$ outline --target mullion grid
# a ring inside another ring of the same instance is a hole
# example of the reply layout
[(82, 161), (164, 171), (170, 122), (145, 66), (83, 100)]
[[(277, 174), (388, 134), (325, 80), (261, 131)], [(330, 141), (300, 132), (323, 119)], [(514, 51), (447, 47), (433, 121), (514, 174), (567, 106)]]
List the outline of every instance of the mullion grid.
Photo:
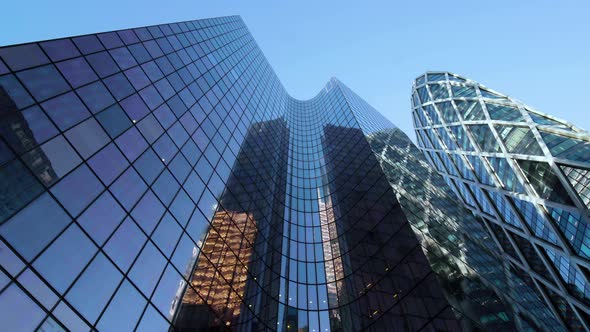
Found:
[[(105, 242), (105, 244), (99, 248), (99, 252), (98, 250), (93, 257), (89, 262), (88, 264), (93, 261), (94, 257), (100, 253), (102, 252), (107, 259), (112, 263), (114, 263), (110, 258), (104, 251), (103, 253), (102, 247), (107, 244), (109, 240), (117, 231), (117, 230), (122, 224), (125, 220), (124, 218), (117, 227)], [(72, 226), (68, 225), (64, 229), (61, 233), (56, 236), (37, 256), (38, 257), (43, 254), (44, 251), (51, 246), (53, 242), (57, 240), (61, 235), (63, 233), (70, 227)], [(124, 273), (124, 276), (112, 295), (109, 300), (109, 304), (110, 302), (117, 292), (119, 288), (126, 278), (127, 274), (128, 273)], [(76, 282), (81, 276), (84, 272), (88, 266), (87, 264), (82, 271), (78, 276), (72, 283), (68, 289), (68, 290), (66, 290), (64, 294), (67, 294), (68, 291)], [(88, 234), (83, 227), (81, 227), (78, 223), (78, 227), (94, 242), (94, 239), (90, 236), (88, 236)], [(58, 200), (55, 201), (66, 211), (65, 209)], [(98, 316), (97, 321), (99, 321), (104, 311)], [(153, 233), (158, 228), (157, 224), (154, 228)], [(170, 261), (167, 257), (167, 265), (170, 265)], [(139, 256), (140, 255), (136, 256), (132, 265)], [(92, 205), (95, 202), (91, 202), (88, 206)], [(117, 269), (119, 269), (117, 265), (113, 264)], [(54, 307), (61, 302), (58, 301)], [(147, 243), (147, 242), (143, 244), (144, 248)], [(39, 306), (44, 310), (45, 310), (43, 306)], [(170, 256), (172, 257), (174, 254), (173, 252)], [(158, 246), (155, 247), (159, 250), (160, 250)], [(167, 207), (165, 211), (169, 211)], [(41, 281), (45, 278), (41, 277)], [(100, 194), (97, 197), (103, 196)], [(105, 311), (108, 304), (108, 302), (106, 307), (105, 305)], [(150, 191), (148, 187), (148, 189), (146, 192)], [(143, 294), (140, 290), (140, 294), (142, 294), (143, 296)], [(37, 258), (35, 258), (31, 261), (33, 261)], [(28, 267), (31, 264), (27, 264)], [(175, 268), (174, 264), (173, 266), (172, 264), (173, 268)], [(63, 298), (60, 295), (59, 298)], [(138, 323), (139, 324), (141, 320), (139, 320)], [(149, 235), (147, 238), (150, 239)], [(86, 321), (87, 325), (89, 323)], [(74, 222), (77, 224), (77, 221)], [(54, 291), (55, 293), (60, 294), (58, 293)], [(143, 231), (141, 228), (139, 229)], [(18, 276), (14, 278), (18, 278)], [(36, 300), (35, 298), (35, 302), (37, 302)], [(90, 156), (88, 159), (91, 158)], [(67, 176), (66, 174), (64, 177)], [(188, 233), (184, 233), (187, 234), (188, 236)], [(163, 256), (166, 257), (166, 255)], [(131, 271), (131, 269), (128, 270)], [(115, 198), (116, 200), (116, 195)], [(155, 288), (154, 291), (155, 293)]]

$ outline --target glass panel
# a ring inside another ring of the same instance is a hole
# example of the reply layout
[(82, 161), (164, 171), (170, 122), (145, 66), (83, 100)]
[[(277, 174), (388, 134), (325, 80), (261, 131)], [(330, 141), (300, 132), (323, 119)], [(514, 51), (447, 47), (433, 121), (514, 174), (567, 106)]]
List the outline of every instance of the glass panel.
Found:
[(91, 115), (78, 97), (72, 92), (71, 92), (49, 100), (43, 103), (42, 106), (51, 118), (61, 130), (65, 130), (87, 118)]
[(45, 193), (1, 226), (0, 227), (0, 234), (26, 259), (30, 261), (62, 231), (69, 223), (71, 219), (67, 215), (51, 196)]
[(44, 311), (16, 285), (12, 284), (9, 288), (0, 293), (0, 321), (2, 321), (2, 327), (7, 331), (33, 331), (42, 321), (45, 316)]
[(76, 225), (72, 225), (32, 264), (58, 292), (63, 294), (70, 285), (90, 260), (97, 250), (90, 240)]
[(140, 293), (127, 281), (124, 281), (120, 288), (98, 323), (97, 328), (101, 331), (133, 331), (146, 304), (145, 299), (141, 297)]
[(83, 158), (85, 159), (89, 157), (105, 145), (110, 140), (106, 134), (102, 129), (94, 118), (90, 118), (65, 133), (66, 136)]
[(77, 58), (65, 61), (56, 64), (59, 69), (68, 81), (73, 87), (78, 87), (85, 84), (89, 83), (98, 79), (98, 78), (94, 72), (88, 64), (83, 58)]
[(95, 322), (111, 297), (123, 276), (120, 273), (106, 258), (102, 253), (99, 253), (69, 291), (66, 295), (66, 299), (88, 320), (93, 323)]
[(105, 191), (78, 219), (79, 223), (98, 245), (102, 245), (116, 228), (125, 216), (125, 212), (115, 200), (110, 193)]
[(60, 181), (50, 190), (72, 215), (76, 216), (94, 200), (104, 188), (97, 178), (92, 173), (86, 165), (82, 165)]
[(37, 101), (41, 101), (67, 91), (70, 89), (68, 85), (53, 65), (44, 66), (20, 72), (17, 75), (19, 78), (37, 100)]
[(40, 47), (36, 44), (26, 44), (22, 45), (0, 48), (0, 56), (4, 61), (13, 71), (17, 71), (28, 68), (49, 63), (49, 59), (45, 56)]

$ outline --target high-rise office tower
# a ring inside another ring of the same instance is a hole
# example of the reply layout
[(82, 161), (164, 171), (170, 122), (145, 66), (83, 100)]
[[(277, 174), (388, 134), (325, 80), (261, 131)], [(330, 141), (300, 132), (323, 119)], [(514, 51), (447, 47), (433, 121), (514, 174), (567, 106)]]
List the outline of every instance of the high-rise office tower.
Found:
[(523, 277), (567, 328), (574, 330), (587, 330), (590, 326), (590, 234), (588, 227), (590, 220), (590, 137), (589, 133), (569, 123), (539, 112), (509, 97), (489, 89), (475, 82), (451, 73), (431, 72), (419, 77), (414, 83), (412, 99), (414, 122), (419, 146), (432, 165), (436, 168), (466, 207), (483, 220), (492, 241), (502, 248), (505, 263)]
[(0, 48), (0, 321), (5, 331), (207, 331), (330, 331), (387, 330), (422, 331), (566, 329), (524, 273), (504, 261), (499, 244), (489, 239), (485, 221), (465, 210), (409, 138), (343, 84), (333, 78), (312, 100), (300, 101), (288, 95), (239, 17), (222, 17), (67, 38)]

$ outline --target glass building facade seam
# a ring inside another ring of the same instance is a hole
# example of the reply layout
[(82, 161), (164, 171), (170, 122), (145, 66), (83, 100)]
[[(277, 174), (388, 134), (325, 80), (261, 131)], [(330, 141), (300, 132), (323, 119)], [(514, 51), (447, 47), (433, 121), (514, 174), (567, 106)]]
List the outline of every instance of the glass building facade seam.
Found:
[[(289, 96), (239, 16), (232, 16), (136, 28), (4, 47), (0, 48), (0, 320), (4, 329), (14, 331), (342, 331), (565, 330), (573, 325), (557, 314), (580, 315), (579, 309), (566, 307), (571, 297), (559, 297), (566, 283), (540, 284), (548, 263), (558, 262), (561, 269), (577, 269), (581, 261), (571, 260), (561, 245), (569, 236), (556, 236), (532, 208), (541, 201), (524, 199), (531, 189), (512, 171), (512, 162), (496, 157), (468, 179), (484, 176), (484, 169), (495, 167), (515, 194), (501, 212), (515, 216), (508, 229), (528, 239), (514, 206), (521, 203), (523, 212), (534, 216), (539, 240), (526, 247), (512, 236), (489, 235), (500, 226), (464, 209), (435, 168), (448, 166), (455, 162), (432, 150), (425, 158), (409, 138), (339, 80), (333, 78), (313, 99), (302, 101)], [(585, 149), (584, 137), (572, 127), (573, 144), (552, 131), (538, 132), (568, 163), (557, 160), (564, 169), (555, 175), (555, 182), (567, 179), (578, 193), (577, 204), (589, 202), (584, 158), (572, 148)], [(544, 167), (535, 156), (521, 164), (537, 176), (529, 181), (541, 198), (557, 200), (550, 213), (574, 235), (585, 218), (542, 181), (554, 168)], [(455, 168), (450, 187), (474, 205), (479, 203), (470, 186), (456, 180), (463, 168)], [(546, 260), (530, 261), (540, 243), (547, 243)], [(504, 135), (529, 139), (528, 133), (509, 129)], [(513, 245), (515, 257), (505, 260), (506, 240)], [(583, 241), (578, 238), (573, 250), (584, 251)], [(481, 127), (481, 135), (503, 135)], [(513, 149), (530, 149), (530, 145), (514, 143)], [(484, 180), (490, 185), (499, 180), (488, 175)], [(579, 285), (583, 273), (571, 274)], [(437, 158), (432, 168), (426, 158)]]
[(588, 180), (590, 165), (590, 134), (567, 122), (537, 111), (522, 103), (461, 76), (446, 72), (429, 72), (414, 81), (412, 92), (412, 111), (418, 144), (424, 155), (443, 177), (465, 206), (484, 221), (492, 239), (501, 246), (506, 262), (515, 267), (529, 280), (556, 316), (569, 330), (588, 330), (589, 322), (588, 246), (589, 240), (587, 229), (589, 221)]

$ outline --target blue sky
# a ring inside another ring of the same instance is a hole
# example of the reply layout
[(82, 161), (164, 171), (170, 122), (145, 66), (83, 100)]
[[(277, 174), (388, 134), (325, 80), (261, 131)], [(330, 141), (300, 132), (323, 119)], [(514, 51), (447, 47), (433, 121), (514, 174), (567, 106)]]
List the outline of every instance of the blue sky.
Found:
[(306, 1), (246, 1), (212, 0), (208, 1), (170, 0), (165, 1), (143, 0), (111, 0), (91, 1), (57, 0), (51, 1), (37, 0), (33, 1), (7, 1), (3, 6), (4, 15), (0, 23), (0, 45), (17, 43), (154, 24), (237, 14), (242, 16), (264, 53), (291, 95), (300, 99), (312, 98), (332, 76), (337, 77), (413, 138), (410, 110), (411, 81), (426, 70), (448, 70), (476, 80), (493, 89), (516, 98), (543, 112), (565, 119), (585, 129), (590, 129), (590, 110), (585, 104), (588, 91), (586, 82), (590, 74), (590, 45), (588, 37), (590, 30), (590, 1), (559, 0), (437, 1), (432, 0), (414, 1)]

